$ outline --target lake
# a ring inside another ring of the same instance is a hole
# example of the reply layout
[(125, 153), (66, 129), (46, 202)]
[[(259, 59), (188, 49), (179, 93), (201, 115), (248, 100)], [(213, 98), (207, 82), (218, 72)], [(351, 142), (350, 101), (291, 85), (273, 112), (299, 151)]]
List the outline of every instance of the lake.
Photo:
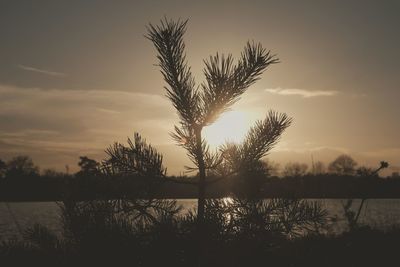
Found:
[[(57, 232), (61, 231), (60, 230), (59, 208), (56, 202), (0, 202), (0, 240), (12, 238), (20, 238), (21, 234), (18, 228), (24, 229), (36, 223), (42, 224)], [(365, 224), (382, 229), (389, 227), (394, 224), (400, 224), (400, 199), (369, 199), (366, 202), (359, 218), (360, 223)], [(337, 218), (332, 224), (332, 228), (334, 232), (340, 232), (347, 229), (347, 224), (343, 214), (343, 209), (342, 204), (346, 200), (336, 199), (320, 199), (314, 200), (320, 202), (323, 208), (327, 209), (329, 216)], [(185, 211), (196, 207), (197, 200), (191, 199), (181, 199), (176, 202), (182, 205)], [(361, 200), (354, 200), (353, 206), (356, 210)], [(14, 222), (17, 221), (18, 225)]]

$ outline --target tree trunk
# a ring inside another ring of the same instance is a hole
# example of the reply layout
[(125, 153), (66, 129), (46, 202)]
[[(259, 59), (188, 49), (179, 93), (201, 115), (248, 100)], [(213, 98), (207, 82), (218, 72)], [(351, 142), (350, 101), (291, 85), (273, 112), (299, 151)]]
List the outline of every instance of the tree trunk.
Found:
[(205, 258), (205, 239), (204, 241), (205, 233), (204, 227), (205, 213), (205, 186), (206, 188), (205, 180), (206, 176), (205, 169), (205, 165), (203, 152), (202, 145), (201, 128), (197, 128), (195, 133), (196, 139), (198, 163), (199, 172), (198, 193), (198, 201), (197, 224), (197, 237), (198, 255), (197, 266), (202, 267), (207, 266)]
[(203, 152), (202, 145), (201, 128), (200, 128), (196, 130), (196, 140), (197, 150), (198, 162), (199, 172), (198, 193), (198, 211), (197, 218), (199, 226), (200, 228), (203, 223), (204, 219), (205, 207), (205, 176), (206, 178), (205, 169), (204, 157)]

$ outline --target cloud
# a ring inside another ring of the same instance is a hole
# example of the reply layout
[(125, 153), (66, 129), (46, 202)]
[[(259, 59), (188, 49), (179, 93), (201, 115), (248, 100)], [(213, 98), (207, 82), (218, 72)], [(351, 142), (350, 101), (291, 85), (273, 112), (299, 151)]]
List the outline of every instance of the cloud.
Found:
[(166, 97), (162, 95), (123, 91), (101, 90), (66, 90), (56, 89), (22, 88), (0, 84), (0, 158), (6, 159), (19, 154), (26, 154), (32, 156), (37, 164), (43, 167), (49, 167), (53, 166), (60, 170), (66, 165), (75, 166), (79, 155), (86, 155), (99, 160), (104, 157), (104, 149), (116, 141), (126, 143), (127, 136), (132, 137), (136, 130), (153, 145), (157, 148), (161, 145), (164, 150), (168, 149), (170, 156), (168, 160), (175, 166), (179, 166), (180, 160), (184, 157), (184, 153), (176, 159), (177, 150), (169, 134), (178, 118), (174, 109)]
[(46, 90), (35, 88), (22, 88), (0, 85), (0, 138), (9, 143), (25, 143), (29, 141), (31, 145), (51, 147), (46, 141), (57, 143), (74, 142), (88, 146), (94, 143), (99, 147), (103, 147), (111, 142), (119, 140), (123, 141), (127, 135), (131, 135), (135, 131), (139, 131), (154, 144), (165, 143), (169, 138), (169, 132), (172, 128), (177, 116), (168, 100), (161, 95), (132, 92), (100, 90), (64, 90), (56, 89)]
[(288, 89), (277, 88), (273, 89), (265, 89), (265, 91), (269, 92), (269, 93), (281, 95), (296, 95), (301, 96), (305, 98), (317, 97), (322, 96), (333, 96), (337, 94), (339, 92), (335, 91), (331, 91), (315, 90), (310, 90), (298, 89), (292, 88), (294, 89)]
[(121, 113), (122, 112), (114, 110), (101, 108), (96, 108), (96, 110), (107, 114), (112, 114), (117, 115)]
[(41, 69), (29, 66), (23, 65), (19, 64), (21, 65), (17, 65), (17, 67), (23, 70), (28, 71), (39, 73), (51, 76), (58, 77), (64, 77), (68, 75), (65, 73), (58, 72)]

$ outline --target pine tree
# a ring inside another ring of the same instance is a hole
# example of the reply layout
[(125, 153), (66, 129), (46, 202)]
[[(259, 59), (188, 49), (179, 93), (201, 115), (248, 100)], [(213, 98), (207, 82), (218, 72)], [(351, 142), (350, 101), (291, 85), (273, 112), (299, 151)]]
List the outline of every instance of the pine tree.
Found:
[(225, 172), (225, 176), (230, 175), (244, 169), (252, 169), (270, 150), (276, 143), (285, 129), (290, 125), (292, 120), (287, 115), (272, 111), (268, 112), (265, 119), (257, 122), (249, 131), (244, 141), (240, 144), (227, 144), (220, 147), (219, 151), (211, 152), (206, 140), (202, 136), (202, 130), (216, 121), (221, 114), (229, 109), (241, 96), (248, 88), (256, 82), (267, 67), (279, 62), (276, 56), (267, 51), (261, 44), (248, 41), (236, 64), (232, 55), (225, 56), (217, 54), (204, 61), (205, 65), (203, 72), (206, 80), (197, 86), (186, 59), (185, 44), (183, 39), (186, 29), (187, 21), (176, 21), (165, 19), (158, 25), (149, 24), (146, 37), (153, 43), (157, 52), (158, 65), (166, 84), (165, 88), (167, 96), (177, 111), (180, 120), (178, 125), (174, 126), (174, 131), (171, 135), (178, 145), (186, 149), (189, 158), (199, 172), (198, 191), (198, 221), (200, 226), (204, 219), (206, 192), (206, 187), (209, 182), (206, 178), (206, 171), (220, 168), (222, 166), (227, 167), (229, 171)]

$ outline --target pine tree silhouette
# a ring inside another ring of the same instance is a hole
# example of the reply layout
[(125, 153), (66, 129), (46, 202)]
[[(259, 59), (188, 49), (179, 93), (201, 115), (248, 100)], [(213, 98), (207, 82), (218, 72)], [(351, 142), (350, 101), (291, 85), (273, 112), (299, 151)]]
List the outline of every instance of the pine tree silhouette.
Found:
[(292, 120), (286, 114), (282, 114), (272, 111), (268, 112), (265, 120), (259, 121), (250, 129), (242, 144), (228, 144), (220, 147), (219, 151), (211, 152), (206, 140), (202, 136), (203, 128), (215, 122), (222, 113), (230, 108), (251, 85), (255, 83), (266, 68), (271, 65), (279, 62), (275, 55), (268, 51), (259, 43), (247, 42), (239, 59), (235, 64), (232, 55), (225, 56), (217, 54), (204, 61), (205, 65), (204, 71), (205, 80), (197, 87), (190, 68), (187, 63), (183, 38), (186, 29), (187, 21), (163, 19), (158, 25), (149, 24), (146, 37), (154, 44), (157, 52), (158, 65), (166, 83), (166, 95), (170, 100), (177, 111), (180, 120), (171, 135), (177, 144), (185, 148), (190, 159), (199, 173), (198, 190), (198, 220), (200, 225), (204, 218), (207, 180), (206, 179), (206, 170), (216, 169), (222, 165), (227, 166), (230, 170), (228, 174), (236, 173), (239, 167), (249, 169), (264, 156), (268, 153), (270, 149), (274, 146), (285, 129), (290, 125)]

